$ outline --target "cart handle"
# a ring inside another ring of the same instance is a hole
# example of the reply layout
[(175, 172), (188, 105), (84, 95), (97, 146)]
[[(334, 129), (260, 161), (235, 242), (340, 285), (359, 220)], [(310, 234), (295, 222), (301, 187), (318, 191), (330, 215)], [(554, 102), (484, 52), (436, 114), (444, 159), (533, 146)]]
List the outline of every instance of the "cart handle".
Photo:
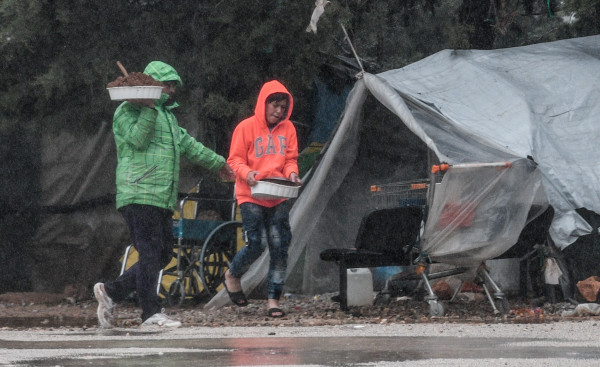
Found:
[(511, 162), (493, 162), (489, 163), (465, 163), (450, 165), (446, 163), (442, 163), (438, 165), (432, 165), (432, 173), (442, 172), (447, 171), (450, 167), (455, 168), (472, 168), (493, 167), (497, 167), (500, 169), (508, 168), (511, 167)]

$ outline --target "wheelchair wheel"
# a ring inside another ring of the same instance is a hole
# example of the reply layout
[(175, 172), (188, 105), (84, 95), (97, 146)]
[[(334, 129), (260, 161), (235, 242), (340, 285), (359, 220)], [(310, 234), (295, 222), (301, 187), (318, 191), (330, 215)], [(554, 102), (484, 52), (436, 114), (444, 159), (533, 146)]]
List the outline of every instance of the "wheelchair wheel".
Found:
[(181, 279), (177, 279), (171, 283), (167, 296), (168, 305), (172, 307), (175, 306), (181, 306), (185, 299), (185, 286)]
[(205, 242), (202, 249), (199, 260), (199, 274), (205, 290), (211, 295), (216, 294), (218, 287), (223, 283), (226, 271), (237, 250), (238, 238), (241, 233), (242, 223), (235, 221), (221, 224), (210, 233)]

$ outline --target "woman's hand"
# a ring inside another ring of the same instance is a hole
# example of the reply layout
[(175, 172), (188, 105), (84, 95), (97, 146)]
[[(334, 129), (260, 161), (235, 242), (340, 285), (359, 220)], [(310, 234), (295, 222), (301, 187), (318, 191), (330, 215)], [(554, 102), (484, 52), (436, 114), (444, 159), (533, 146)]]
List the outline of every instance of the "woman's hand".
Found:
[(246, 181), (246, 182), (249, 186), (253, 186), (257, 184), (258, 182), (257, 178), (256, 180), (256, 175), (260, 174), (259, 173), (258, 171), (250, 171), (248, 174)]
[(302, 184), (301, 180), (298, 175), (297, 173), (293, 172), (290, 175), (289, 180), (300, 185)]

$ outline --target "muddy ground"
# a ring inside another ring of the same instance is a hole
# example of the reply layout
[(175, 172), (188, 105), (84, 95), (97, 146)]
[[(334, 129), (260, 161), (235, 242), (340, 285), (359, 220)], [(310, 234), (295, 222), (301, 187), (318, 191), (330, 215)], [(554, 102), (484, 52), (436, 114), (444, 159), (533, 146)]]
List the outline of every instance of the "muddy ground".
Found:
[[(340, 310), (339, 304), (331, 299), (336, 294), (325, 294), (314, 296), (287, 295), (280, 303), (287, 316), (276, 319), (266, 316), (266, 300), (252, 299), (247, 307), (226, 306), (219, 309), (204, 309), (204, 303), (189, 301), (178, 307), (166, 307), (164, 312), (183, 322), (184, 327), (201, 326), (213, 327), (232, 326), (298, 326), (302, 327), (349, 324), (432, 323), (545, 323), (594, 318), (600, 320), (599, 316), (573, 317), (562, 317), (563, 311), (573, 309), (574, 305), (564, 302), (551, 304), (547, 303), (534, 304), (527, 300), (509, 298), (510, 312), (505, 315), (495, 315), (492, 307), (483, 294), (467, 294), (457, 302), (441, 301), (446, 313), (441, 317), (429, 316), (429, 305), (424, 301), (394, 297), (388, 303), (370, 306), (352, 307), (346, 312)], [(60, 299), (60, 294), (53, 298), (46, 294), (22, 293), (0, 295), (0, 327), (7, 329), (20, 328), (58, 328), (62, 327), (83, 328), (97, 328), (96, 308), (98, 304), (92, 299), (77, 300), (71, 297)], [(136, 327), (141, 323), (140, 312), (135, 302), (118, 305), (116, 325), (120, 327)]]

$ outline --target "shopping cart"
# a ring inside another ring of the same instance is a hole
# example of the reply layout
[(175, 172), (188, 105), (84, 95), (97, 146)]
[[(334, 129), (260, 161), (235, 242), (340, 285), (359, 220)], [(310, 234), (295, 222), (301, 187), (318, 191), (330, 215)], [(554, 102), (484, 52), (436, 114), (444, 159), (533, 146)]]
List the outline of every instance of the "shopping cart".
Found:
[(401, 207), (417, 207), (426, 208), (427, 200), (427, 196), (430, 184), (428, 179), (421, 179), (387, 184), (373, 185), (370, 188), (372, 196), (373, 210), (377, 210)]
[[(405, 285), (414, 285), (413, 293), (424, 287), (426, 294), (424, 298), (429, 305), (431, 316), (440, 316), (444, 315), (444, 309), (432, 287), (431, 280), (466, 273), (473, 269), (469, 266), (462, 266), (461, 261), (457, 261), (458, 265), (446, 270), (430, 273), (430, 265), (435, 262), (423, 246), (423, 235), (431, 206), (437, 191), (441, 188), (443, 175), (452, 167), (456, 169), (502, 169), (509, 168), (511, 164), (504, 162), (496, 163), (451, 165), (443, 164), (433, 166), (429, 179), (408, 181), (371, 186), (373, 210), (388, 210), (393, 207), (402, 208), (419, 207), (422, 212), (422, 224), (419, 233), (415, 234), (415, 240), (411, 247), (403, 250), (408, 254), (410, 264), (404, 267), (402, 271), (386, 279), (383, 289), (377, 294), (375, 302), (380, 304), (389, 302), (392, 295), (399, 289), (405, 291), (406, 287), (398, 286), (399, 282)], [(470, 201), (460, 202), (446, 201), (442, 206), (441, 213), (437, 214), (436, 222), (438, 226), (448, 227), (452, 226), (456, 232), (468, 228), (472, 225), (479, 203)], [(477, 283), (481, 284), (491, 304), (495, 314), (507, 314), (510, 309), (507, 299), (502, 291), (490, 276), (489, 270), (483, 261), (475, 267), (474, 276)], [(462, 286), (462, 279), (461, 284), (456, 290), (452, 297), (451, 302), (455, 299)], [(482, 231), (478, 236), (491, 235)], [(507, 208), (495, 208), (502, 212)]]

